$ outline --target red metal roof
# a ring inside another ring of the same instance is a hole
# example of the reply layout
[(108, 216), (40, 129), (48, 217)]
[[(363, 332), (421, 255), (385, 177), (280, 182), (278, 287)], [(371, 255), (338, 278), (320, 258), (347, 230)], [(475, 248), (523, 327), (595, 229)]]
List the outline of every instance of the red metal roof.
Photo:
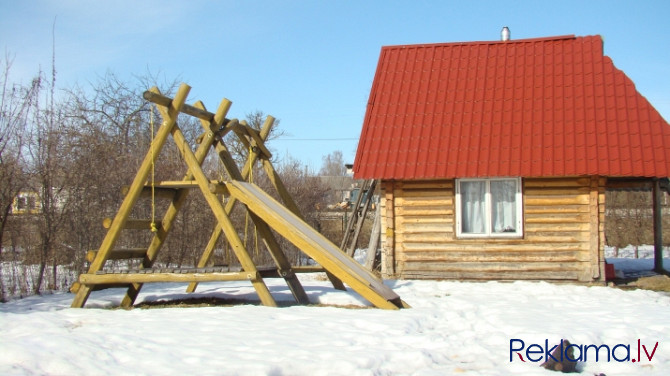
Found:
[(636, 89), (632, 81), (604, 54), (601, 36), (559, 37), (508, 41), (390, 46), (382, 48), (368, 103), (354, 166), (355, 178), (415, 179), (513, 176), (535, 177), (597, 175), (608, 176), (670, 177), (670, 126)]

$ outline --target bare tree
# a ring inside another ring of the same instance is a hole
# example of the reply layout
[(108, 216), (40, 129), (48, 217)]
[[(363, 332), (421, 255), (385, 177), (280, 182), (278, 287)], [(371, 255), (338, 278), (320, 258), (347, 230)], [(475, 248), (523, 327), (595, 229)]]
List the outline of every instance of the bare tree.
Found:
[[(9, 249), (13, 250), (12, 255), (15, 260), (19, 254), (18, 251), (23, 249), (22, 234), (24, 234), (24, 223), (18, 218), (10, 221), (11, 213), (14, 200), (21, 200), (20, 192), (26, 188), (28, 179), (27, 166), (25, 155), (26, 135), (31, 111), (40, 91), (40, 81), (39, 77), (34, 78), (29, 86), (25, 86), (8, 82), (11, 65), (11, 60), (6, 55), (4, 60), (0, 60), (0, 66), (2, 70), (0, 74), (0, 214), (0, 261), (6, 261), (4, 253), (6, 242), (5, 235), (9, 234)], [(10, 282), (10, 295), (21, 282), (15, 280), (26, 273), (17, 272), (13, 266), (7, 280)], [(6, 279), (0, 267), (0, 301), (6, 300), (5, 283)], [(16, 262), (11, 264), (16, 267)]]
[[(224, 139), (226, 146), (234, 158), (240, 165), (245, 162), (249, 154), (249, 150), (234, 132), (229, 132)], [(257, 110), (246, 114), (246, 119), (243, 120), (253, 129), (260, 131), (268, 116), (262, 111)], [(275, 119), (273, 128), (266, 140), (266, 142), (282, 137), (285, 133), (279, 126), (281, 120)]]
[(327, 155), (322, 158), (323, 163), (319, 173), (322, 176), (346, 176), (347, 171), (345, 165), (342, 151), (337, 150)]
[(28, 125), (29, 114), (40, 90), (40, 78), (36, 77), (28, 87), (9, 83), (8, 79), (11, 66), (11, 62), (6, 56), (4, 61), (0, 61), (2, 68), (0, 79), (1, 92), (0, 97), (0, 257), (2, 250), (3, 238), (13, 202), (26, 183), (26, 164), (24, 156), (25, 136)]

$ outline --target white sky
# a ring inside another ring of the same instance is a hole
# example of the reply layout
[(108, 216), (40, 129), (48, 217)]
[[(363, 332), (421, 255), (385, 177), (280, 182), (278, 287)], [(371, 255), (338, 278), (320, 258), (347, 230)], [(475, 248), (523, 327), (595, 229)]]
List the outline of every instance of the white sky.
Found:
[(323, 155), (341, 149), (347, 162), (352, 162), (381, 45), (498, 40), (501, 26), (510, 26), (513, 39), (566, 35), (603, 35), (605, 42), (605, 52), (635, 83), (638, 89), (666, 119), (670, 118), (670, 1), (479, 1), (450, 2), (446, 1), (187, 1), (80, 1), (76, 0), (26, 1), (0, 0), (0, 49), (13, 60), (12, 79), (19, 82), (28, 81), (40, 69), (50, 71), (52, 50), (52, 30), (55, 20), (55, 44), (57, 87), (66, 88), (75, 84), (84, 85), (109, 71), (129, 80), (134, 75), (157, 74), (169, 81), (178, 79), (192, 86), (189, 104), (199, 99), (213, 110), (224, 96), (234, 102), (228, 117), (244, 118), (251, 111), (260, 110), (279, 118), (287, 139), (273, 141), (271, 148), (280, 156), (288, 154), (318, 170)]

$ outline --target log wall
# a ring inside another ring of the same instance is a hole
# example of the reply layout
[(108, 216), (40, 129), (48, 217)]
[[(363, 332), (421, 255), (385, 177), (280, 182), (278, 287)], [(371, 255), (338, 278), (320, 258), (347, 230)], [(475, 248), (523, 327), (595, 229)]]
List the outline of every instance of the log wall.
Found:
[(383, 248), (382, 273), (385, 278), (491, 280), (561, 280), (587, 282), (604, 281), (604, 205), (605, 179), (596, 177), (576, 177), (570, 178), (522, 179), (524, 230), (523, 237), (514, 239), (489, 238), (483, 239), (457, 239), (454, 219), (455, 207), (454, 180), (414, 181), (385, 181), (382, 185), (382, 242)]

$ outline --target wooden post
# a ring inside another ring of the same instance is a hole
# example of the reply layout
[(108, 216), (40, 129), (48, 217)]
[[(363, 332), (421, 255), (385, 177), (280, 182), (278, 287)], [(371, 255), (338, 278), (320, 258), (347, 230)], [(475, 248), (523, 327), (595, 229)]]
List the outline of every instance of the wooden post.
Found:
[(387, 181), (384, 188), (385, 212), (383, 214), (385, 218), (386, 227), (384, 231), (385, 244), (383, 244), (382, 252), (383, 256), (382, 263), (382, 276), (396, 278), (395, 241), (395, 207), (394, 203), (395, 197), (395, 185), (393, 181)]
[(600, 188), (598, 175), (590, 177), (589, 192), (589, 254), (590, 264), (579, 276), (580, 281), (584, 282), (588, 282), (596, 280), (604, 280), (604, 275), (601, 274), (601, 264), (605, 261), (600, 259), (600, 220), (599, 197)]
[[(95, 259), (91, 264), (89, 268), (89, 274), (93, 274), (102, 269), (108, 257), (108, 255), (114, 246), (122, 230), (135, 203), (139, 197), (144, 187), (145, 182), (150, 172), (153, 162), (159, 154), (167, 139), (176, 123), (176, 119), (180, 109), (185, 102), (191, 87), (183, 83), (179, 88), (174, 100), (170, 101), (168, 112), (171, 116), (164, 120), (155, 137), (152, 141), (152, 146), (146, 155), (141, 165), (135, 178), (129, 188), (129, 191), (121, 205), (99, 249)], [(90, 294), (91, 290), (90, 286), (82, 284), (71, 304), (72, 308), (82, 308)]]
[(652, 210), (653, 216), (654, 251), (654, 272), (661, 274), (668, 274), (664, 269), (663, 262), (663, 250), (662, 227), (662, 219), (661, 196), (662, 193), (660, 185), (660, 179), (654, 177), (653, 182), (652, 196), (653, 206)]

